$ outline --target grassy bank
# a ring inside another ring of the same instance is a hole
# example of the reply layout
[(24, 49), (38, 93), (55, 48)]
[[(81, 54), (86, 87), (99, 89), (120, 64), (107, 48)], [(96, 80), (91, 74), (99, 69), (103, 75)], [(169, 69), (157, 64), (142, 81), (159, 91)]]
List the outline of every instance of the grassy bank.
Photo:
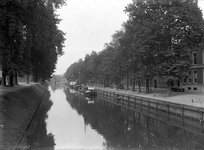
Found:
[(10, 149), (14, 149), (15, 145), (17, 144), (21, 136), (25, 130), (31, 119), (38, 105), (41, 101), (44, 98), (48, 98), (48, 92), (46, 88), (41, 85), (32, 85), (24, 88), (17, 89), (13, 91), (8, 92), (2, 95), (0, 95), (0, 108), (1, 112), (0, 117), (0, 138), (1, 136), (0, 143), (0, 149), (4, 149), (6, 150)]

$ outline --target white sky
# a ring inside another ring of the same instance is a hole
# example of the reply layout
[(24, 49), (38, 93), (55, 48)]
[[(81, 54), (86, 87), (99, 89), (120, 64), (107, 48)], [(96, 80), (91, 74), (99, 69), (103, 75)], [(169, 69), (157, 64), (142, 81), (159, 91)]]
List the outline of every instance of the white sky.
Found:
[[(102, 50), (105, 43), (109, 43), (111, 41), (111, 37), (116, 31), (121, 29), (121, 24), (126, 21), (128, 18), (124, 11), (126, 5), (132, 1), (130, 0), (67, 0), (67, 5), (58, 10), (59, 18), (62, 19), (59, 28), (66, 33), (66, 38), (64, 50), (64, 55), (59, 58), (55, 72), (55, 74), (61, 74), (65, 73), (68, 67), (73, 63), (77, 61), (81, 58), (84, 59), (85, 55), (89, 54), (93, 51), (98, 52)], [(204, 11), (204, 0), (199, 0), (199, 7)]]

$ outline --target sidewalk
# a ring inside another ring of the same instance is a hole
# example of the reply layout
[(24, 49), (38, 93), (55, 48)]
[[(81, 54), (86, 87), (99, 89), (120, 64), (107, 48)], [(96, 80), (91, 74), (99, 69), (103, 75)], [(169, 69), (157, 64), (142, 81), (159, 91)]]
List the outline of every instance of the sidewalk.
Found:
[(97, 87), (103, 90), (108, 90), (114, 92), (123, 93), (138, 96), (154, 99), (159, 100), (166, 101), (174, 103), (183, 104), (193, 106), (200, 107), (204, 108), (204, 93), (190, 92), (189, 91), (183, 92), (172, 92), (171, 96), (167, 97), (166, 95), (167, 91), (167, 89), (161, 88), (155, 88), (157, 89), (152, 88), (152, 92), (150, 93), (146, 93), (145, 88), (142, 88), (142, 92), (140, 93), (138, 93), (138, 87), (134, 93), (132, 90), (117, 90), (114, 88), (107, 88)]

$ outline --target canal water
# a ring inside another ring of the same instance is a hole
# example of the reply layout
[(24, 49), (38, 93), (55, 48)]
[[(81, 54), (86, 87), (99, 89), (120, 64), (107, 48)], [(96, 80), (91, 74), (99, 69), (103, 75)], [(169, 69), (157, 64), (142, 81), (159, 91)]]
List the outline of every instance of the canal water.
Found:
[(50, 96), (48, 100), (43, 101), (26, 133), (21, 140), (20, 144), (18, 145), (18, 149), (55, 150), (68, 150), (72, 149), (77, 150), (79, 149), (94, 150), (137, 150), (204, 150), (204, 134), (199, 133), (178, 127), (137, 112), (132, 111), (102, 99), (98, 98), (89, 99), (85, 97), (73, 90), (71, 90), (65, 86), (49, 86)]

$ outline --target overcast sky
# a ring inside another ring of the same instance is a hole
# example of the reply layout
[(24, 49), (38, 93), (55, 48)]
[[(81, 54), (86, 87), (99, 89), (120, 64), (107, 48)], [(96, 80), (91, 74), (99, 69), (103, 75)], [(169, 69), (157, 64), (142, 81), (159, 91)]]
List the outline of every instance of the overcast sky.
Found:
[[(67, 0), (67, 5), (62, 7), (59, 11), (58, 9), (57, 13), (61, 16), (58, 17), (63, 20), (58, 27), (66, 33), (66, 38), (64, 50), (64, 55), (59, 58), (55, 74), (61, 74), (65, 73), (68, 67), (73, 63), (77, 61), (81, 58), (83, 59), (86, 54), (90, 54), (93, 51), (100, 52), (103, 48), (105, 43), (109, 43), (111, 41), (111, 37), (116, 31), (121, 29), (121, 24), (126, 21), (128, 18), (124, 11), (126, 5), (132, 1), (130, 0)], [(204, 11), (204, 0), (199, 0), (199, 7)]]

